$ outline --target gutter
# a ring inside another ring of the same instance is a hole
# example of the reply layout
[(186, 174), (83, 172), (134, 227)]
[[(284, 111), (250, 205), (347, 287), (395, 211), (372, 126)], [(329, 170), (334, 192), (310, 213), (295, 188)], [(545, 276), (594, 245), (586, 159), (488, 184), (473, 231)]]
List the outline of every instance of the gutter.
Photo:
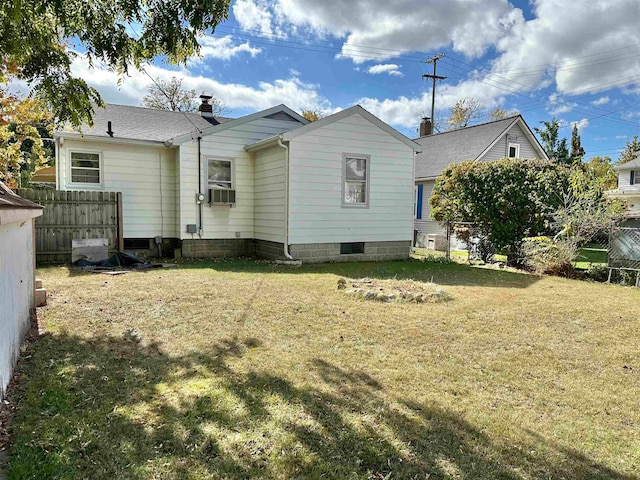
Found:
[(288, 145), (284, 144), (282, 140), (282, 136), (278, 136), (278, 145), (285, 149), (286, 154), (285, 159), (285, 217), (284, 240), (284, 254), (287, 259), (291, 260), (295, 260), (291, 255), (289, 251), (289, 159), (290, 153)]
[(167, 142), (150, 140), (136, 139), (118, 138), (95, 135), (86, 135), (74, 132), (54, 132), (54, 139), (62, 139), (78, 141), (91, 141), (114, 144), (122, 144), (145, 145), (160, 147), (173, 147), (172, 143), (167, 144)]

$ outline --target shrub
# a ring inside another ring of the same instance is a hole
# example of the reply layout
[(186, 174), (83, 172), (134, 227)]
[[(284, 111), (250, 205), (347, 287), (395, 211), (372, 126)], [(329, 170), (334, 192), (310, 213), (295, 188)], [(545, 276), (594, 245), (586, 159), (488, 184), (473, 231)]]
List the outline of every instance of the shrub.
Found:
[(534, 237), (526, 238), (525, 237), (522, 248), (523, 263), (530, 268), (538, 273), (568, 277), (573, 275), (573, 271), (572, 261), (575, 257), (575, 247), (573, 243), (560, 240), (555, 240), (545, 236)]

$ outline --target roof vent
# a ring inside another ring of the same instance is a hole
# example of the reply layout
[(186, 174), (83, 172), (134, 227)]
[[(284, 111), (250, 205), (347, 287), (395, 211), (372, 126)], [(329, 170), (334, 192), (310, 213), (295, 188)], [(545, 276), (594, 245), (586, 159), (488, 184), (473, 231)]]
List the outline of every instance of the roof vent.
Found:
[(107, 131), (106, 133), (111, 137), (115, 136), (114, 135), (114, 133), (112, 129), (112, 122), (110, 121), (108, 121), (108, 126)]
[(209, 105), (209, 100), (211, 100), (212, 96), (206, 95), (202, 94), (204, 95), (200, 95), (201, 103), (199, 107), (199, 111), (202, 117), (212, 117), (213, 115), (213, 107), (210, 103)]

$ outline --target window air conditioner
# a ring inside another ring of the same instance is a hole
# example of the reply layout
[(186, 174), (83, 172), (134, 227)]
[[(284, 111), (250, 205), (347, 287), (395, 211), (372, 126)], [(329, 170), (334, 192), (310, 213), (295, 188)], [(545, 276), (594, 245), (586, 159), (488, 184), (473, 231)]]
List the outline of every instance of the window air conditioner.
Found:
[(212, 205), (230, 205), (236, 203), (236, 194), (235, 190), (225, 189), (219, 189), (211, 188), (209, 191), (209, 203)]

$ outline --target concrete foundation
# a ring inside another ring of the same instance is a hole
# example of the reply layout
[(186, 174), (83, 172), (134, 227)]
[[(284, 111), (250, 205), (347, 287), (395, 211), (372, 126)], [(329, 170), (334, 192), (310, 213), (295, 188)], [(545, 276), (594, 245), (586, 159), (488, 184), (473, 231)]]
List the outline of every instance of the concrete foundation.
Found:
[(364, 253), (360, 254), (340, 254), (341, 247), (341, 243), (326, 243), (295, 245), (291, 245), (290, 250), (293, 257), (300, 260), (305, 263), (345, 262), (405, 260), (409, 258), (412, 243), (410, 240), (407, 241), (371, 242), (365, 242), (364, 247)]
[(212, 240), (204, 239), (195, 239), (193, 240), (182, 240), (182, 252), (181, 254), (183, 258), (223, 258), (228, 257), (230, 258), (255, 255), (255, 245), (253, 240), (249, 239), (216, 239)]

